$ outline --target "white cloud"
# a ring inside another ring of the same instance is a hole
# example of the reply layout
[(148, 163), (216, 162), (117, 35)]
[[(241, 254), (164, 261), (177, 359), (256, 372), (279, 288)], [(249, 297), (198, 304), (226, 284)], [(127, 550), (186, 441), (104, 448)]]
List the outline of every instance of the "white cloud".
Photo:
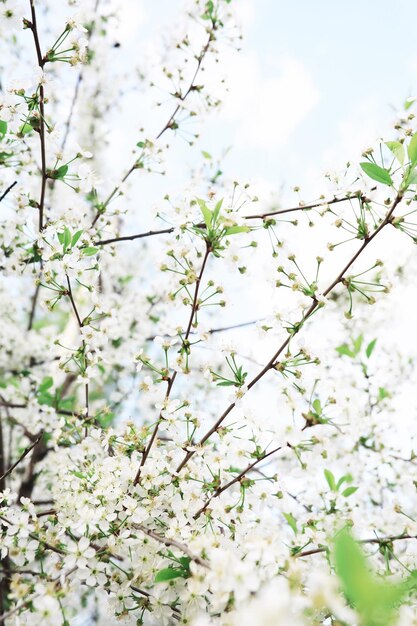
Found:
[(286, 56), (278, 60), (275, 64), (277, 71), (265, 77), (261, 62), (255, 52), (229, 56), (227, 70), (230, 92), (226, 99), (222, 117), (226, 120), (233, 120), (237, 127), (235, 145), (263, 149), (282, 147), (307, 115), (319, 101), (319, 93), (311, 75), (306, 67), (300, 60)]

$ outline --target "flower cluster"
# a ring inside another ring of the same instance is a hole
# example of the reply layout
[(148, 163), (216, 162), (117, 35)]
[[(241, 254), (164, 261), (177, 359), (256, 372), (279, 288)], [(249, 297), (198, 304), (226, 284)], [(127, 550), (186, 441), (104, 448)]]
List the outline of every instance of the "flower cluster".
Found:
[[(222, 80), (213, 68), (225, 43), (239, 43), (231, 0), (194, 0), (177, 35), (158, 56), (160, 68), (134, 74), (164, 93), (157, 133), (152, 124), (128, 132), (133, 156), (115, 155), (113, 112), (123, 118), (122, 96), (131, 88), (129, 72), (118, 76), (114, 61), (122, 44), (115, 40), (120, 5), (114, 0), (84, 2), (81, 14), (70, 0), (67, 16), (53, 3), (0, 1), (2, 52), (9, 61), (0, 102), (0, 559), (0, 620), (12, 626), (85, 623), (186, 624), (195, 626), (292, 625), (404, 626), (417, 623), (415, 604), (416, 505), (414, 416), (408, 407), (416, 356), (411, 341), (398, 350), (398, 339), (387, 332), (416, 275), (401, 233), (416, 241), (417, 135), (409, 109), (397, 124), (395, 140), (381, 145), (381, 154), (390, 154), (390, 169), (368, 149), (349, 189), (283, 209), (261, 203), (248, 186), (226, 180), (218, 166), (193, 173), (185, 190), (167, 177), (152, 224), (147, 223), (134, 185), (164, 168), (176, 141), (196, 142), (194, 127), (219, 102)], [(385, 266), (387, 246), (378, 248), (381, 231), (397, 246), (396, 267)], [(411, 326), (409, 307), (404, 307), (404, 327)]]

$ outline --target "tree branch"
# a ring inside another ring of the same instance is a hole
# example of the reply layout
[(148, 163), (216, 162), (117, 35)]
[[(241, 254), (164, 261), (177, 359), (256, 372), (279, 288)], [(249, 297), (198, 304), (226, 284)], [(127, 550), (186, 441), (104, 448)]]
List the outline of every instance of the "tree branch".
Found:
[[(396, 197), (380, 224), (373, 233), (365, 239), (360, 247), (328, 287), (324, 290), (323, 295), (326, 296), (339, 284), (347, 271), (362, 253), (369, 244), (381, 231), (385, 226), (391, 222), (391, 218), (396, 208), (403, 198), (402, 192), (398, 192)], [(248, 391), (254, 387), (265, 375), (268, 372), (276, 366), (278, 358), (287, 347), (295, 333), (288, 335), (287, 339), (283, 342), (264, 367), (248, 384)], [(225, 419), (233, 409), (236, 403), (232, 402), (226, 409), (214, 424), (200, 440), (197, 445), (202, 446), (219, 428)], [(319, 306), (318, 300), (314, 299), (311, 305), (298, 323), (298, 332), (307, 320)], [(187, 452), (184, 458), (178, 467), (176, 472), (180, 472), (196, 452), (192, 450)]]

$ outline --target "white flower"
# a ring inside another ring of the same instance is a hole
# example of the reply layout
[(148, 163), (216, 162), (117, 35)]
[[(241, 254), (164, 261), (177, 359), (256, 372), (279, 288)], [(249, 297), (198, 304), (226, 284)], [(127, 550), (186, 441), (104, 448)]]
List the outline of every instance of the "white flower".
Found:
[(78, 543), (71, 544), (68, 548), (68, 553), (65, 559), (66, 566), (69, 568), (76, 566), (78, 568), (85, 568), (87, 564), (88, 560), (95, 556), (95, 551), (90, 545), (90, 540), (84, 536), (79, 539)]

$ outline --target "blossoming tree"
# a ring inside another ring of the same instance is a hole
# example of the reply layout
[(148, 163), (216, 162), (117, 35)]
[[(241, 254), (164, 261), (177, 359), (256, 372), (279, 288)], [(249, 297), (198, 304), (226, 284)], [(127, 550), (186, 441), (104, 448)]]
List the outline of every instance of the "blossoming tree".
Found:
[[(413, 431), (406, 440), (392, 436), (400, 417), (395, 402), (414, 363), (380, 336), (397, 312), (389, 282), (399, 289), (411, 279), (406, 264), (407, 238), (417, 238), (413, 218), (417, 179), (417, 143), (410, 99), (390, 138), (376, 151), (369, 149), (324, 196), (287, 207), (270, 206), (247, 187), (228, 180), (210, 154), (203, 153), (201, 170), (191, 173), (187, 188), (161, 195), (151, 224), (135, 210), (139, 198), (130, 183), (157, 185), (165, 158), (180, 144), (191, 144), (209, 109), (218, 107), (222, 65), (206, 79), (224, 46), (239, 43), (231, 0), (194, 0), (155, 68), (140, 72), (114, 57), (121, 45), (115, 38), (118, 6), (111, 0), (59, 3), (43, 0), (1, 0), (0, 199), (0, 319), (0, 624), (47, 624), (95, 623), (229, 625), (341, 625), (384, 626), (417, 624), (414, 604), (416, 535)], [(130, 129), (132, 154), (114, 156), (109, 138), (109, 117), (132, 85), (161, 98), (160, 126)], [(389, 248), (397, 249), (398, 264), (385, 269), (382, 258)], [(261, 297), (266, 315), (254, 320), (251, 306)]]

